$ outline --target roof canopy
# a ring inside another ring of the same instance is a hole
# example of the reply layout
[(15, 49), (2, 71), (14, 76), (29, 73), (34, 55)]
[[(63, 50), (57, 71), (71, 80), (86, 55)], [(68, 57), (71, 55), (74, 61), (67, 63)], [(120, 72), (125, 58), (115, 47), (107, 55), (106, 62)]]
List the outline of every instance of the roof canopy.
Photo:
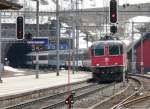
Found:
[(12, 1), (0, 0), (0, 10), (4, 10), (9, 9), (17, 10), (22, 8), (22, 6), (18, 4), (14, 3), (10, 2)]

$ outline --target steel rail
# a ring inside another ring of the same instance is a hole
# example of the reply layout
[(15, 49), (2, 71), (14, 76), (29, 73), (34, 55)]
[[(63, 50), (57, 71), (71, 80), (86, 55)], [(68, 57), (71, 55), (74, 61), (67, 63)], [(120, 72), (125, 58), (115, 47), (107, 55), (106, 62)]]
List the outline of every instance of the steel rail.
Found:
[(129, 104), (133, 103), (131, 104), (136, 103), (143, 101), (148, 98), (150, 98), (150, 94), (145, 96), (144, 96), (131, 100), (130, 100), (122, 104), (125, 105), (131, 105)]
[[(145, 99), (150, 97), (150, 94), (140, 97), (130, 100), (127, 101), (122, 104), (123, 105), (130, 105), (132, 103), (137, 103), (141, 101), (144, 101)], [(129, 75), (141, 77), (143, 78), (150, 79), (150, 77), (148, 76), (147, 76), (140, 74), (131, 74)]]
[[(109, 109), (117, 109), (123, 105), (123, 103), (127, 102), (129, 99), (133, 97), (139, 93), (143, 90), (143, 85), (141, 81), (133, 77), (130, 76), (128, 77), (136, 81), (136, 83), (137, 81), (140, 86), (139, 89), (135, 91), (129, 96), (123, 100), (122, 101), (111, 108)], [(133, 76), (133, 75), (132, 74), (132, 76)]]
[[(60, 97), (60, 95), (64, 95), (64, 94), (68, 93), (68, 91), (64, 91), (64, 92), (59, 93), (48, 96), (42, 97), (37, 99), (33, 99), (25, 102), (19, 103), (19, 104), (6, 107), (2, 108), (5, 109), (21, 109), (27, 106), (32, 105), (38, 102), (46, 101), (48, 99), (54, 98), (59, 95)], [(92, 84), (85, 86), (80, 86), (82, 87), (71, 90), (72, 92), (75, 91), (81, 90), (89, 87), (93, 86), (93, 84)], [(72, 85), (78, 85), (82, 83), (85, 83), (85, 81), (82, 81), (80, 82), (75, 83), (77, 84), (73, 83)], [(64, 84), (63, 86), (65, 87)], [(61, 89), (61, 86), (60, 87)]]
[[(113, 82), (112, 84), (108, 84), (104, 86), (95, 88), (96, 89), (91, 90), (81, 94), (75, 96), (74, 98), (74, 102), (78, 100), (88, 96), (89, 95), (94, 93), (98, 91), (111, 86), (114, 85)], [(40, 108), (43, 109), (50, 109), (55, 108), (60, 106), (65, 105), (65, 100), (62, 100), (58, 102), (47, 106)]]

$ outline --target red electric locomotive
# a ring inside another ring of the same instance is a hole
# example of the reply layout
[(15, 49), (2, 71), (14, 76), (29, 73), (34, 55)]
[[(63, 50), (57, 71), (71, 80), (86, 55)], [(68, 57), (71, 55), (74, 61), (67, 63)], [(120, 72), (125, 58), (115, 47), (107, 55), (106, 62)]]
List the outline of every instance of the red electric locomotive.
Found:
[(103, 41), (98, 41), (92, 44), (91, 49), (91, 61), (92, 65), (93, 79), (97, 81), (121, 81), (123, 78), (123, 73), (126, 69), (126, 51), (125, 46), (123, 42), (118, 40), (107, 40)]

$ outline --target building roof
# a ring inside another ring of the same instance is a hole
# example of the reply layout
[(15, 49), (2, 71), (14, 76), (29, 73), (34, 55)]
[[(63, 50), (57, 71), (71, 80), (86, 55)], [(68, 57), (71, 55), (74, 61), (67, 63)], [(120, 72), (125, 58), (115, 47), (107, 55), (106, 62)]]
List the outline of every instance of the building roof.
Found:
[(9, 9), (17, 10), (22, 8), (22, 6), (18, 4), (14, 3), (10, 1), (2, 0), (0, 0), (0, 10), (4, 10)]

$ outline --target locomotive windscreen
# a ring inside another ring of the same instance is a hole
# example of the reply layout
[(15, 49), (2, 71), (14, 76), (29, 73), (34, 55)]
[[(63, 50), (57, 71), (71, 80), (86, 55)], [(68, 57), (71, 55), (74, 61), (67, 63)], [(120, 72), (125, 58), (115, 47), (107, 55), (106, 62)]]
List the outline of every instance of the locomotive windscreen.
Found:
[(123, 49), (122, 45), (109, 45), (109, 54), (112, 55), (117, 55), (122, 54), (123, 50)]
[(96, 56), (100, 56), (104, 55), (104, 46), (102, 45), (97, 45), (96, 47), (95, 45), (94, 52), (95, 57)]

